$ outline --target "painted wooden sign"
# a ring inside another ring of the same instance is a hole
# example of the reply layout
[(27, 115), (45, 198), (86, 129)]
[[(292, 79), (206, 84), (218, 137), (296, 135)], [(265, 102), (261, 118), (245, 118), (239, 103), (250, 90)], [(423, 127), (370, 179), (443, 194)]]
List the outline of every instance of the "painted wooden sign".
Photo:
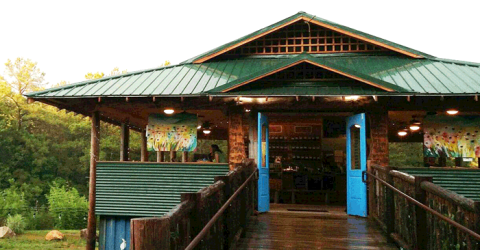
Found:
[(149, 151), (180, 151), (191, 152), (195, 150), (197, 145), (197, 116), (194, 114), (182, 113), (168, 116), (160, 114), (153, 114), (149, 116), (146, 136), (147, 138), (147, 147)]

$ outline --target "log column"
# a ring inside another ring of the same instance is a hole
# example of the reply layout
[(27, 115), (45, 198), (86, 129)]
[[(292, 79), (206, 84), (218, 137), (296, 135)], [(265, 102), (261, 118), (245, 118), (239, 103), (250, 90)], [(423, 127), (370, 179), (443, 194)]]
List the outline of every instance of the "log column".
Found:
[(369, 158), (368, 159), (373, 163), (383, 166), (388, 166), (389, 164), (388, 124), (389, 121), (388, 116), (388, 111), (384, 110), (380, 111), (376, 111), (369, 114), (370, 120), (370, 132), (371, 138)]
[(96, 167), (99, 156), (100, 127), (100, 121), (99, 112), (97, 111), (92, 114), (91, 122), (91, 141), (90, 164), (89, 187), (89, 208), (87, 230), (87, 243), (86, 250), (94, 250), (96, 243), (96, 222), (95, 211), (96, 181)]
[(229, 125), (228, 132), (229, 136), (228, 143), (228, 156), (229, 166), (232, 171), (235, 167), (235, 164), (240, 163), (246, 158), (245, 150), (244, 145), (244, 136), (242, 123), (242, 119), (243, 113), (236, 111), (238, 112), (230, 112), (228, 122), (229, 120)]
[(120, 161), (128, 161), (129, 159), (129, 128), (127, 123), (122, 123), (121, 126), (121, 143), (120, 148), (121, 146), (120, 153)]
[(147, 145), (146, 130), (142, 130), (141, 135), (141, 162), (145, 162), (148, 161), (148, 154)]
[(158, 151), (156, 152), (157, 154), (157, 162), (164, 162), (164, 152), (162, 151)]

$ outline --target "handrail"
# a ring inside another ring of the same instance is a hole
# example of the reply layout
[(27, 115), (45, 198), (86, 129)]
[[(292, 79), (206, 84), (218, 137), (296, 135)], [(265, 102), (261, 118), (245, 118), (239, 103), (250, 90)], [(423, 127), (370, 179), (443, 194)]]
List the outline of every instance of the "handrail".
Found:
[(406, 194), (401, 191), (390, 184), (384, 180), (376, 176), (369, 172), (364, 172), (368, 175), (371, 176), (389, 188), (405, 198), (406, 200), (410, 202), (431, 213), (440, 219), (463, 231), (471, 236), (477, 240), (480, 240), (480, 235), (451, 219), (445, 216), (431, 208), (425, 205)]
[(208, 232), (220, 216), (245, 187), (250, 180), (254, 177), (258, 170), (259, 169), (255, 169), (255, 170), (247, 179), (235, 192), (225, 203), (210, 220), (205, 226), (199, 233), (190, 243), (185, 249), (186, 250), (190, 250), (194, 249), (202, 239)]

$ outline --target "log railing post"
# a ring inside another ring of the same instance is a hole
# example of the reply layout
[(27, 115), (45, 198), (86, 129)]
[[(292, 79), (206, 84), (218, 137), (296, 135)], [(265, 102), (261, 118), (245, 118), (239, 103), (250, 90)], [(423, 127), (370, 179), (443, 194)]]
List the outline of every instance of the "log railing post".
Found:
[[(395, 228), (395, 217), (394, 196), (394, 192), (392, 189), (385, 187), (385, 222), (387, 233), (388, 237), (389, 236), (394, 232)], [(393, 186), (394, 184), (393, 180), (393, 176), (391, 174), (392, 168), (390, 167), (385, 167), (386, 173), (386, 182)]]
[(87, 243), (86, 250), (94, 250), (96, 243), (96, 224), (95, 207), (96, 185), (96, 167), (99, 156), (100, 127), (100, 116), (98, 111), (96, 111), (92, 114), (91, 123), (91, 141), (90, 164), (89, 187), (89, 207), (87, 227)]
[[(475, 217), (475, 226), (474, 231), (478, 234), (480, 234), (480, 201), (474, 201)], [(480, 248), (480, 242), (477, 242), (477, 247)]]
[(193, 201), (195, 205), (194, 206), (192, 210), (192, 212), (189, 219), (190, 219), (190, 232), (191, 236), (189, 240), (191, 241), (203, 228), (204, 224), (203, 224), (202, 203), (202, 198), (201, 193), (200, 193), (194, 192), (196, 193), (182, 193), (181, 196), (181, 202), (188, 200), (189, 200)]
[[(415, 206), (415, 210), (416, 228), (415, 227), (416, 237), (415, 241), (416, 243), (416, 249), (428, 249), (429, 234), (428, 227), (427, 215), (427, 211), (418, 206)], [(425, 181), (432, 182), (433, 177), (421, 176), (415, 176), (415, 199), (425, 205), (428, 206), (427, 196), (426, 191), (421, 188), (421, 183)]]
[[(229, 249), (229, 245), (231, 238), (231, 233), (235, 233), (231, 231), (232, 227), (231, 218), (231, 211), (230, 209), (226, 209), (223, 215), (223, 236), (225, 240), (224, 243), (224, 249)], [(226, 202), (230, 197), (231, 195), (231, 189), (230, 180), (229, 176), (218, 176), (214, 178), (215, 182), (219, 181), (223, 181), (225, 183), (224, 190), (224, 196)]]

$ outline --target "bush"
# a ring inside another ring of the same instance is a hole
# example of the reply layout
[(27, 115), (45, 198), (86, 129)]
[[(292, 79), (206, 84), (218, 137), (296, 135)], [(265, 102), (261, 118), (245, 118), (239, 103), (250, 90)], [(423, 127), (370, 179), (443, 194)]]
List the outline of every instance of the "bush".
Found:
[(29, 214), (26, 218), (27, 226), (26, 230), (50, 230), (54, 228), (55, 219), (53, 218), (46, 207), (41, 207), (36, 209), (32, 209)]
[(24, 214), (28, 209), (28, 205), (26, 201), (23, 193), (18, 188), (14, 186), (14, 180), (12, 179), (8, 181), (10, 182), (10, 187), (0, 192), (0, 220), (6, 220), (8, 215)]
[(86, 227), (87, 218), (88, 214), (88, 203), (85, 197), (81, 196), (75, 188), (69, 188), (64, 185), (61, 185), (56, 182), (55, 181), (51, 187), (49, 195), (47, 195), (47, 199), (49, 204), (49, 212), (50, 216), (54, 218), (55, 223), (55, 227), (59, 229), (81, 229)]
[(22, 215), (18, 214), (17, 214), (13, 216), (9, 215), (7, 218), (6, 222), (6, 226), (8, 227), (17, 234), (21, 234), (24, 233), (26, 227), (26, 223), (24, 218)]

